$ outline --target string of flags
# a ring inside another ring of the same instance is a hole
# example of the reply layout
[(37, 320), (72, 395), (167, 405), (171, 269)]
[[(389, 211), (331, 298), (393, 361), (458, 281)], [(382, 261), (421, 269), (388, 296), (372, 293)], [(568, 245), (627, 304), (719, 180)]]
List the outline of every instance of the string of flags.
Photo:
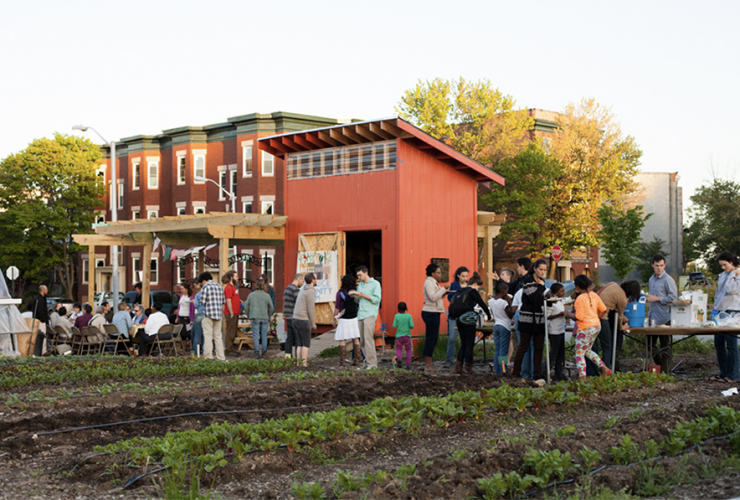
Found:
[[(184, 266), (197, 260), (197, 256), (201, 250), (205, 253), (219, 244), (215, 243), (209, 245), (194, 247), (187, 249), (177, 249), (164, 244), (161, 239), (155, 236), (152, 252), (155, 252), (160, 246), (162, 249), (162, 261), (176, 261), (177, 265)], [(262, 267), (264, 259), (260, 258), (250, 254), (234, 255), (230, 253), (228, 262), (230, 266), (237, 262), (248, 261), (257, 266)], [(209, 267), (219, 267), (219, 261), (204, 255), (204, 263)]]

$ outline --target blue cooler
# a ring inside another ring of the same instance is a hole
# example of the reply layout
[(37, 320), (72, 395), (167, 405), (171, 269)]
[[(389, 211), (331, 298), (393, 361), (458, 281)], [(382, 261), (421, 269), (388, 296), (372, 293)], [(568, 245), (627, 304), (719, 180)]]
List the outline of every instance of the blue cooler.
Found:
[(646, 310), (645, 303), (646, 299), (643, 295), (638, 302), (628, 302), (624, 313), (626, 318), (628, 319), (629, 328), (641, 328), (645, 327)]

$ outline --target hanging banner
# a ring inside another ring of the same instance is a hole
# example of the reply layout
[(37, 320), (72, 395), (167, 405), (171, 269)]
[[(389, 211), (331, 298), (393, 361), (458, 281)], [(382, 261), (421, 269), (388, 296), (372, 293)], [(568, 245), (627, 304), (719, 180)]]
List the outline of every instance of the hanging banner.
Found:
[(339, 286), (337, 271), (337, 251), (314, 251), (312, 252), (298, 252), (297, 272), (304, 274), (310, 273), (314, 273), (317, 279), (316, 289), (317, 297), (316, 303), (334, 302)]

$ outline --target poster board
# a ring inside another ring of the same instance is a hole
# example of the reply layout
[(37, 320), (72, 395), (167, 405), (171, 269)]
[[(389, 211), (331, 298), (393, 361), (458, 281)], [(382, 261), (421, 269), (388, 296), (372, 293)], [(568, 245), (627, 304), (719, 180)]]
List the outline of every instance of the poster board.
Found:
[[(299, 254), (303, 252), (330, 251), (336, 254), (334, 275), (337, 281), (337, 288), (339, 285), (340, 278), (337, 271), (345, 269), (345, 247), (344, 243), (345, 237), (344, 232), (327, 232), (323, 233), (299, 233), (298, 250)], [(315, 320), (318, 325), (331, 325), (333, 316), (335, 293), (329, 302), (320, 302), (316, 304), (315, 313)], [(296, 269), (300, 269), (300, 265)]]
[(337, 274), (337, 251), (333, 251), (317, 250), (319, 251), (302, 252), (298, 252), (297, 272), (304, 274), (312, 273), (316, 276), (317, 282), (315, 288), (317, 295), (316, 303), (326, 303), (333, 302), (339, 289), (339, 282)]

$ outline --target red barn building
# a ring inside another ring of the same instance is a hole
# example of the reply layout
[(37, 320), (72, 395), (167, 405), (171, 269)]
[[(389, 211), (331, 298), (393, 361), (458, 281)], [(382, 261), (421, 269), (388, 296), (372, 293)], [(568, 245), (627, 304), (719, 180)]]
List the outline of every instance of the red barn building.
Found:
[[(399, 301), (406, 302), (419, 332), (424, 330), (421, 314), (425, 268), (432, 259), (441, 259), (451, 271), (463, 265), (476, 270), (478, 259), (477, 189), (479, 183), (492, 182), (504, 186), (504, 179), (489, 169), (430, 136), (401, 118), (391, 118), (288, 133), (259, 139), (259, 149), (275, 156), (285, 166), (282, 178), (285, 212), (288, 217), (285, 242), (285, 278), (283, 284), (287, 286), (297, 269), (297, 252), (322, 250), (337, 252), (338, 274), (355, 274), (356, 265), (365, 264), (383, 288), (380, 319), (390, 326)], [(321, 304), (316, 322), (327, 324), (331, 319), (330, 304)]]

